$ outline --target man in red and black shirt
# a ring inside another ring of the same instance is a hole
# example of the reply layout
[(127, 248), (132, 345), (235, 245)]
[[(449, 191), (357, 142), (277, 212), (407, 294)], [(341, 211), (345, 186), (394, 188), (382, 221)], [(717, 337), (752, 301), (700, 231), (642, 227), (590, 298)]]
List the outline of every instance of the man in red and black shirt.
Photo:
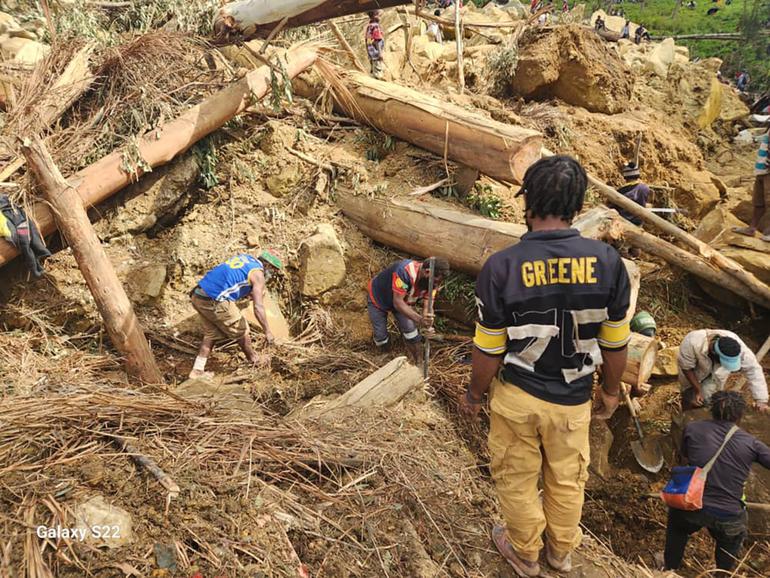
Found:
[[(577, 161), (567, 156), (556, 156), (538, 161), (527, 170), (523, 183), (528, 231), (517, 244), (489, 257), (477, 279), (476, 294), (479, 317), (476, 332), (471, 385), (461, 402), (461, 412), (470, 417), (477, 416), (485, 394), (490, 391), (490, 422), (489, 445), (492, 471), (506, 524), (493, 529), (494, 543), (519, 576), (537, 576), (540, 572), (538, 560), (543, 545), (542, 534), (547, 536), (546, 560), (557, 571), (569, 572), (571, 565), (571, 551), (581, 543), (579, 526), (589, 462), (589, 435), (593, 373), (602, 362), (604, 383), (600, 391), (601, 417), (607, 418), (617, 409), (620, 380), (626, 361), (626, 347), (630, 334), (627, 312), (630, 299), (630, 281), (624, 265), (616, 250), (600, 241), (583, 238), (570, 224), (582, 208), (587, 184), (586, 173)], [(537, 482), (542, 472), (543, 498), (541, 503)]]
[[(389, 345), (389, 337), (387, 325), (387, 317), (389, 312), (393, 313), (413, 361), (418, 362), (421, 355), (419, 327), (431, 328), (433, 321), (433, 311), (428, 309), (429, 264), (430, 258), (422, 262), (406, 259), (392, 264), (369, 282), (367, 304), (368, 313), (372, 324), (375, 344), (382, 349)], [(449, 263), (445, 258), (433, 257), (434, 261), (434, 299), (442, 282), (449, 272)], [(413, 307), (419, 299), (423, 299), (423, 311), (421, 316)]]

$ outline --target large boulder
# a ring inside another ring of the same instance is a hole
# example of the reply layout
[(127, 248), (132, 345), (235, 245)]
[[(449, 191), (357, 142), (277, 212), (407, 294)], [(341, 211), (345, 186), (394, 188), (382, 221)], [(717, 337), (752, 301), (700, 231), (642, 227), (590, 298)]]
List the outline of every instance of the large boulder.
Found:
[(511, 81), (511, 89), (514, 94), (530, 99), (558, 98), (570, 104), (584, 108), (589, 111), (611, 114), (619, 113), (628, 109), (633, 87), (631, 72), (615, 51), (609, 48), (603, 40), (590, 30), (575, 24), (550, 29), (536, 28), (529, 29), (521, 39), (519, 57), (515, 75)]
[(13, 61), (22, 64), (33, 65), (46, 57), (50, 51), (50, 47), (46, 45), (28, 38), (20, 37), (6, 37), (0, 41), (0, 53), (4, 59)]
[(321, 224), (317, 226), (316, 233), (301, 243), (299, 252), (300, 264), (301, 293), (306, 296), (317, 297), (342, 283), (346, 273), (343, 249), (331, 224)]
[(692, 218), (697, 219), (712, 210), (719, 202), (721, 198), (719, 189), (714, 182), (712, 173), (705, 170), (700, 170), (690, 162), (677, 161), (672, 163), (674, 170), (679, 176), (675, 189), (675, 197), (679, 205), (688, 210)]
[(667, 347), (658, 351), (652, 374), (654, 376), (665, 376), (670, 377), (678, 375), (678, 367), (677, 360), (679, 349), (678, 345), (673, 347)]
[(121, 236), (127, 233), (134, 234), (151, 232), (172, 222), (188, 207), (194, 188), (200, 176), (200, 170), (194, 155), (189, 154), (176, 161), (147, 174), (135, 183), (99, 207), (99, 214), (103, 217), (95, 226), (100, 238), (107, 239)]
[(647, 68), (662, 78), (666, 78), (670, 67), (673, 63), (675, 59), (675, 43), (673, 38), (667, 38), (655, 45), (649, 54), (647, 60)]

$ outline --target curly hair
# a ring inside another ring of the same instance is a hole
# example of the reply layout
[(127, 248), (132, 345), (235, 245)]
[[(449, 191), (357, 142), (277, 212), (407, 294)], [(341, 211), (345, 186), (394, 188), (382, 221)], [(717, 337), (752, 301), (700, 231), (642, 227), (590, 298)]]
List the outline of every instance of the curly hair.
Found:
[(582, 209), (588, 182), (586, 172), (579, 162), (573, 158), (565, 155), (557, 155), (536, 161), (525, 173), (522, 187), (517, 196), (523, 194), (525, 198), (525, 207), (529, 216), (543, 218), (554, 216), (570, 221)]
[(710, 405), (711, 412), (713, 419), (723, 421), (736, 422), (740, 420), (745, 413), (747, 407), (747, 403), (740, 393), (735, 391), (717, 391), (711, 396)]

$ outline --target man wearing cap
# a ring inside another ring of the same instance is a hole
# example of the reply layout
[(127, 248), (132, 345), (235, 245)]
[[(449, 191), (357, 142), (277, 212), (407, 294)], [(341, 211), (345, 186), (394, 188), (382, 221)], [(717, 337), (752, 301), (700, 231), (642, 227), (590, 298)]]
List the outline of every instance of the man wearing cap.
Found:
[(268, 346), (273, 343), (274, 339), (268, 323), (264, 305), (264, 295), (270, 271), (265, 269), (266, 264), (279, 270), (283, 268), (279, 258), (269, 251), (263, 251), (258, 259), (248, 254), (236, 255), (207, 272), (190, 294), (192, 305), (199, 315), (204, 331), (204, 336), (192, 370), (189, 375), (190, 379), (205, 376), (205, 367), (213, 346), (216, 341), (236, 340), (250, 363), (256, 364), (259, 360), (251, 344), (248, 325), (235, 301), (251, 296), (255, 316), (264, 331)]
[(682, 394), (682, 408), (686, 410), (707, 404), (714, 392), (724, 390), (730, 374), (739, 371), (743, 373), (747, 380), (753, 397), (759, 410), (763, 412), (768, 410), (768, 390), (763, 371), (754, 354), (736, 334), (726, 330), (696, 330), (686, 335), (680, 346), (677, 360)]
[[(630, 162), (622, 168), (622, 173), (626, 183), (617, 190), (626, 197), (645, 208), (650, 193), (650, 189), (647, 185), (640, 181), (640, 169), (635, 163)], [(615, 207), (619, 211), (620, 215), (632, 223), (638, 226), (642, 226), (642, 219), (619, 208)]]

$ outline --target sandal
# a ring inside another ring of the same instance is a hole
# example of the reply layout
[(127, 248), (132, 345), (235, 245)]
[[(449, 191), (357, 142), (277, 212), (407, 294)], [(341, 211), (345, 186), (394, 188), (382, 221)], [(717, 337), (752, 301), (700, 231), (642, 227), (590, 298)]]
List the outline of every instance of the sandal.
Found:
[(751, 237), (755, 237), (756, 229), (753, 227), (749, 226), (747, 227), (732, 227), (732, 232)]
[(494, 526), (492, 533), (492, 538), (495, 545), (500, 553), (514, 570), (517, 575), (522, 578), (534, 578), (540, 575), (540, 567), (538, 562), (531, 562), (523, 559), (517, 555), (507, 538), (506, 533), (506, 528), (503, 526)]

